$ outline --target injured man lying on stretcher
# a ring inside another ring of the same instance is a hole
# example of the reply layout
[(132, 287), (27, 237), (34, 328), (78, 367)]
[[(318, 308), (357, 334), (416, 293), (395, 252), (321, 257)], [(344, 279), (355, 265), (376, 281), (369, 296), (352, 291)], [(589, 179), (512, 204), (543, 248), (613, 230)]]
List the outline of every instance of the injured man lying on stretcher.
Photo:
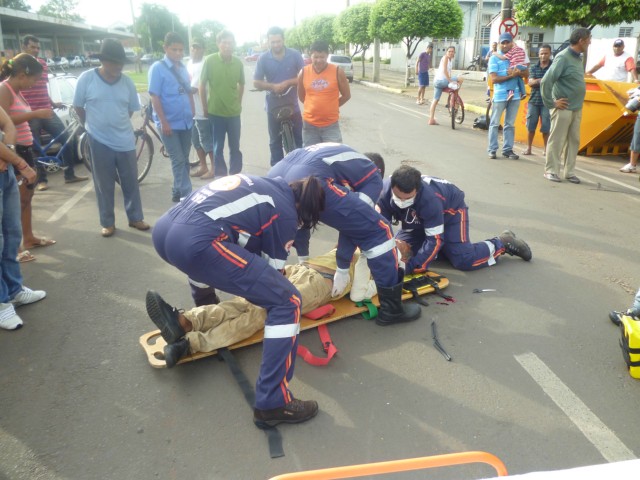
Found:
[[(168, 368), (172, 368), (183, 357), (189, 353), (208, 352), (232, 345), (249, 337), (263, 328), (267, 311), (238, 297), (212, 305), (201, 306), (182, 312), (166, 303), (157, 292), (148, 291), (146, 298), (147, 313), (159, 329), (167, 344), (164, 348), (165, 361)], [(356, 252), (350, 268), (351, 285), (338, 297), (332, 297), (331, 294), (336, 266), (336, 249), (326, 254), (311, 258), (301, 264), (285, 266), (285, 275), (300, 292), (302, 301), (302, 313), (304, 314), (350, 293), (350, 299), (355, 302), (370, 298), (376, 294), (376, 286), (372, 278), (365, 258)]]

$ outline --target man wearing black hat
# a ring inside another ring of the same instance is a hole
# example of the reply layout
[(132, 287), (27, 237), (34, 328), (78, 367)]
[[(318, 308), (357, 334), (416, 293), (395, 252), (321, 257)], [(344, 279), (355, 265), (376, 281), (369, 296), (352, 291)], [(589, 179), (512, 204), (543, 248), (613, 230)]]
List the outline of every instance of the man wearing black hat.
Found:
[(628, 54), (624, 50), (625, 45), (623, 39), (616, 39), (613, 44), (613, 52), (604, 57), (587, 72), (587, 76), (593, 76), (593, 74), (602, 68), (604, 68), (598, 77), (602, 80), (610, 80), (624, 82), (628, 82), (628, 72), (631, 76), (633, 82), (638, 83), (638, 77), (635, 62), (632, 55)]
[(137, 162), (135, 150), (135, 138), (130, 119), (131, 115), (140, 108), (137, 92), (133, 81), (122, 72), (126, 57), (123, 46), (117, 40), (108, 38), (103, 41), (101, 51), (96, 57), (102, 62), (101, 67), (83, 72), (78, 79), (73, 105), (88, 133), (92, 159), (92, 170), (103, 237), (111, 237), (115, 232), (114, 196), (115, 179), (119, 177), (124, 199), (124, 204), (129, 226), (141, 230), (147, 230), (151, 227), (143, 221), (143, 213), (137, 175)]

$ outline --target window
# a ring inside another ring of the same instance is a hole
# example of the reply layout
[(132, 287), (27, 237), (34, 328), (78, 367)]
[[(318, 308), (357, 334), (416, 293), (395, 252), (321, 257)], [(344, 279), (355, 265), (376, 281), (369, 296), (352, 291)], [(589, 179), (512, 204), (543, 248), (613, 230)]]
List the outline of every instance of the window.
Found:
[(488, 45), (490, 42), (490, 38), (491, 28), (489, 27), (482, 27), (481, 29), (481, 33), (480, 44), (483, 45)]
[(620, 37), (632, 37), (633, 35), (633, 27), (620, 27), (618, 35)]

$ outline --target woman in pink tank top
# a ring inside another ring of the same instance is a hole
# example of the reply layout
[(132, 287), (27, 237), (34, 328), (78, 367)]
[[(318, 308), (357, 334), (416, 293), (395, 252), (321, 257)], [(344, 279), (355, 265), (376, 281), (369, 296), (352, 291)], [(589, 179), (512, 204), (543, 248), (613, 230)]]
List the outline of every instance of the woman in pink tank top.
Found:
[[(21, 53), (11, 59), (6, 60), (0, 69), (0, 105), (9, 115), (17, 130), (15, 150), (17, 154), (25, 160), (29, 166), (35, 170), (35, 162), (32, 150), (33, 136), (28, 123), (30, 119), (41, 118), (51, 118), (53, 111), (49, 109), (41, 109), (32, 111), (20, 92), (33, 86), (41, 76), (43, 70), (41, 65), (32, 55)], [(22, 182), (19, 188), (21, 204), (22, 240), (22, 249), (46, 246), (56, 244), (55, 240), (35, 237), (32, 228), (32, 201), (35, 183)], [(36, 259), (27, 250), (19, 252), (18, 259), (22, 262)], [(20, 171), (15, 174), (20, 177)]]

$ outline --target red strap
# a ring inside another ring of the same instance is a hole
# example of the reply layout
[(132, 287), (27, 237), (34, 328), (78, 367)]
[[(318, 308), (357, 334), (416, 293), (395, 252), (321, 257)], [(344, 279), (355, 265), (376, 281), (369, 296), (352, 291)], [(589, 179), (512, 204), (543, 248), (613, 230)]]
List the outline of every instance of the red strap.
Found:
[(328, 330), (327, 325), (320, 325), (317, 329), (322, 343), (323, 349), (328, 357), (324, 358), (313, 355), (306, 347), (298, 344), (297, 351), (297, 355), (301, 357), (305, 361), (310, 364), (316, 366), (326, 366), (333, 357), (338, 351), (337, 347), (333, 344)]
[(304, 316), (312, 320), (318, 320), (322, 318), (327, 317), (335, 313), (335, 307), (331, 304), (326, 304), (324, 305), (304, 314)]

